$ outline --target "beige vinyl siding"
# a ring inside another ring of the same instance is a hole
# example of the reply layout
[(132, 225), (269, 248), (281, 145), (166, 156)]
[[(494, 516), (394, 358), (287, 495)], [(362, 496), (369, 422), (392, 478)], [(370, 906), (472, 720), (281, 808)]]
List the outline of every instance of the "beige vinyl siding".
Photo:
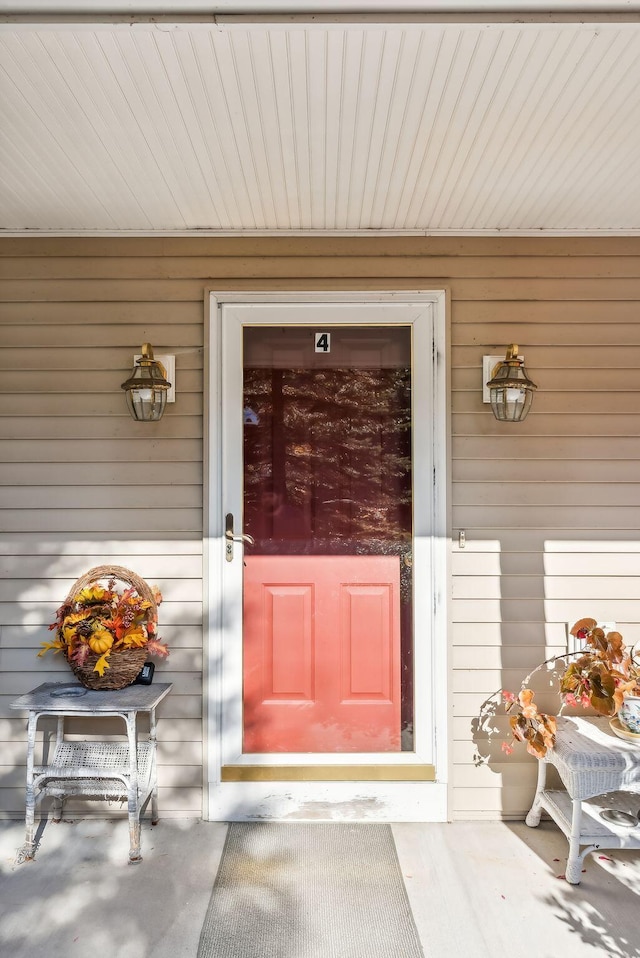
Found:
[[(639, 640), (640, 478), (640, 402), (636, 379), (640, 352), (637, 294), (640, 261), (637, 241), (600, 242), (600, 259), (580, 255), (583, 241), (564, 240), (552, 260), (526, 257), (538, 272), (534, 277), (521, 258), (517, 241), (500, 290), (480, 282), (477, 300), (452, 303), (452, 615), (451, 656), (453, 696), (452, 811), (453, 818), (521, 817), (530, 802), (535, 783), (536, 763), (519, 747), (509, 759), (500, 752), (500, 742), (511, 738), (498, 691), (505, 688), (517, 691), (523, 678), (541, 661), (566, 649), (567, 625), (585, 615), (616, 622), (630, 645)], [(497, 423), (478, 402), (480, 355), (508, 342), (516, 342), (539, 389), (528, 421), (515, 425)], [(539, 706), (555, 713), (559, 704), (552, 679), (543, 671), (532, 680)], [(457, 547), (457, 531), (464, 528), (468, 542), (464, 551)], [(553, 247), (541, 239), (539, 247), (550, 253)], [(485, 705), (485, 720), (476, 718)]]
[[(637, 383), (640, 360), (640, 241), (629, 238), (533, 238), (303, 237), (21, 238), (0, 240), (0, 529), (0, 814), (21, 816), (24, 797), (24, 719), (7, 710), (11, 698), (39, 682), (66, 674), (61, 662), (34, 657), (56, 608), (74, 579), (91, 565), (111, 561), (128, 565), (164, 591), (160, 622), (173, 654), (157, 670), (176, 684), (162, 708), (159, 725), (161, 809), (167, 815), (199, 814), (202, 800), (202, 448), (204, 305), (206, 290), (449, 289), (450, 297), (452, 452), (450, 480), (452, 563), (449, 648), (451, 695), (451, 814), (453, 818), (521, 817), (532, 800), (536, 763), (520, 750), (507, 759), (499, 748), (508, 726), (502, 711), (484, 723), (478, 717), (487, 698), (503, 687), (517, 688), (526, 672), (566, 643), (566, 623), (584, 614), (616, 621), (628, 640), (638, 641), (640, 549), (640, 394)], [(119, 386), (144, 340), (177, 356), (177, 401), (159, 424), (140, 425), (129, 420)], [(481, 401), (481, 355), (501, 353), (510, 342), (517, 342), (539, 390), (529, 419), (520, 425), (498, 424)], [(557, 700), (542, 683), (538, 692), (541, 704), (555, 709)], [(466, 531), (466, 549), (458, 549), (457, 533)]]
[[(202, 292), (190, 302), (156, 298), (146, 280), (139, 284), (143, 294), (123, 287), (106, 296), (99, 280), (86, 282), (83, 257), (48, 257), (61, 244), (45, 242), (40, 257), (2, 257), (0, 349), (0, 502), (0, 736), (1, 740), (0, 816), (21, 816), (24, 808), (25, 717), (7, 708), (11, 699), (39, 683), (68, 677), (68, 667), (51, 653), (38, 660), (39, 643), (52, 637), (47, 627), (75, 579), (90, 567), (104, 563), (125, 565), (161, 588), (160, 634), (172, 651), (167, 662), (156, 660), (156, 678), (174, 682), (173, 692), (161, 705), (158, 716), (160, 805), (164, 817), (202, 814), (202, 461), (203, 317)], [(120, 387), (146, 339), (160, 352), (165, 344), (176, 347), (180, 401), (159, 424), (135, 424), (128, 415)], [(111, 814), (121, 810), (116, 806), (69, 801), (68, 813)], [(114, 722), (76, 725), (77, 735), (90, 728), (115, 734), (122, 729)], [(42, 279), (52, 272), (58, 280)]]

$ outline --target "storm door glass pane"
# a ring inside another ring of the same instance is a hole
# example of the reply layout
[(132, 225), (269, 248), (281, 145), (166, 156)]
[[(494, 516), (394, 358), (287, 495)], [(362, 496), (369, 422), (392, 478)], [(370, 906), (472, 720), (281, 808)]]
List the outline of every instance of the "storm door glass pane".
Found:
[[(323, 581), (334, 574), (337, 583), (315, 617), (326, 614), (332, 630), (341, 629), (349, 616), (357, 633), (360, 613), (397, 617), (397, 652), (376, 645), (379, 623), (370, 626), (372, 663), (367, 664), (367, 635), (356, 636), (349, 648), (352, 689), (335, 693), (348, 703), (372, 699), (381, 681), (376, 656), (398, 655), (388, 668), (397, 681), (397, 694), (385, 687), (390, 696), (397, 696), (397, 717), (389, 720), (385, 745), (380, 734), (371, 732), (371, 750), (413, 750), (412, 588), (411, 335), (410, 327), (333, 327), (325, 329), (255, 326), (244, 330), (244, 531), (255, 538), (255, 546), (245, 548), (246, 560), (259, 556), (318, 557)], [(370, 584), (366, 591), (360, 569), (369, 570), (372, 583), (390, 572), (395, 592), (390, 602)], [(353, 730), (351, 747), (348, 729), (332, 746), (336, 750), (366, 750), (366, 736)], [(324, 642), (321, 623), (313, 621), (313, 648), (300, 663), (300, 685), (309, 656), (322, 655), (317, 643)], [(280, 559), (282, 567), (297, 571), (301, 584), (313, 563), (304, 560), (292, 565)], [(345, 651), (326, 652), (335, 670), (345, 670)], [(357, 563), (359, 557), (389, 557), (383, 560)], [(329, 557), (353, 557), (351, 567), (346, 559), (331, 562)], [(342, 611), (329, 608), (335, 601)]]

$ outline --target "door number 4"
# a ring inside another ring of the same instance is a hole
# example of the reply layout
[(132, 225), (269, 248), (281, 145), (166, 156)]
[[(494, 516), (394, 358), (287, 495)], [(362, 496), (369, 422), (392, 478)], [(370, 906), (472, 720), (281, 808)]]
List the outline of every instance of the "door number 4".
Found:
[(315, 353), (321, 352), (326, 353), (330, 352), (330, 344), (331, 334), (324, 332), (322, 333), (314, 333), (315, 343)]

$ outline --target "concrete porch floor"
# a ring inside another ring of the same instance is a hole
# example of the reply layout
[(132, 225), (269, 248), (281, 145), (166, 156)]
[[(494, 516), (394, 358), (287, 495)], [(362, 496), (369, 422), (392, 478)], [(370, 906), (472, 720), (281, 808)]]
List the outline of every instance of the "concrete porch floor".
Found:
[[(636, 851), (597, 852), (587, 858), (581, 886), (571, 886), (561, 878), (568, 848), (565, 839), (550, 821), (532, 830), (522, 823), (459, 822), (448, 824), (400, 824), (392, 826), (400, 862), (426, 958), (491, 958), (503, 954), (533, 958), (585, 958), (590, 955), (640, 958), (640, 853)], [(12, 958), (194, 958), (227, 830), (226, 824), (169, 819), (143, 826), (142, 848), (144, 862), (129, 866), (127, 821), (90, 820), (44, 824), (36, 860), (19, 864), (16, 858), (25, 834), (22, 822), (0, 822), (0, 954)], [(286, 958), (305, 958), (282, 951)]]

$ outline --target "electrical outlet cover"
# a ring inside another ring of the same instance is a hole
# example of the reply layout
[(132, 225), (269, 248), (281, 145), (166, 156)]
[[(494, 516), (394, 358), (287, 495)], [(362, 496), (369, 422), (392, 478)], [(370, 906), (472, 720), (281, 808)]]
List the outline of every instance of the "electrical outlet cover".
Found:
[[(567, 652), (570, 654), (577, 653), (583, 651), (585, 647), (585, 643), (581, 640), (571, 634), (571, 630), (576, 622), (567, 623)], [(598, 621), (598, 626), (603, 629), (606, 633), (617, 630), (617, 623), (609, 621), (603, 622)]]

